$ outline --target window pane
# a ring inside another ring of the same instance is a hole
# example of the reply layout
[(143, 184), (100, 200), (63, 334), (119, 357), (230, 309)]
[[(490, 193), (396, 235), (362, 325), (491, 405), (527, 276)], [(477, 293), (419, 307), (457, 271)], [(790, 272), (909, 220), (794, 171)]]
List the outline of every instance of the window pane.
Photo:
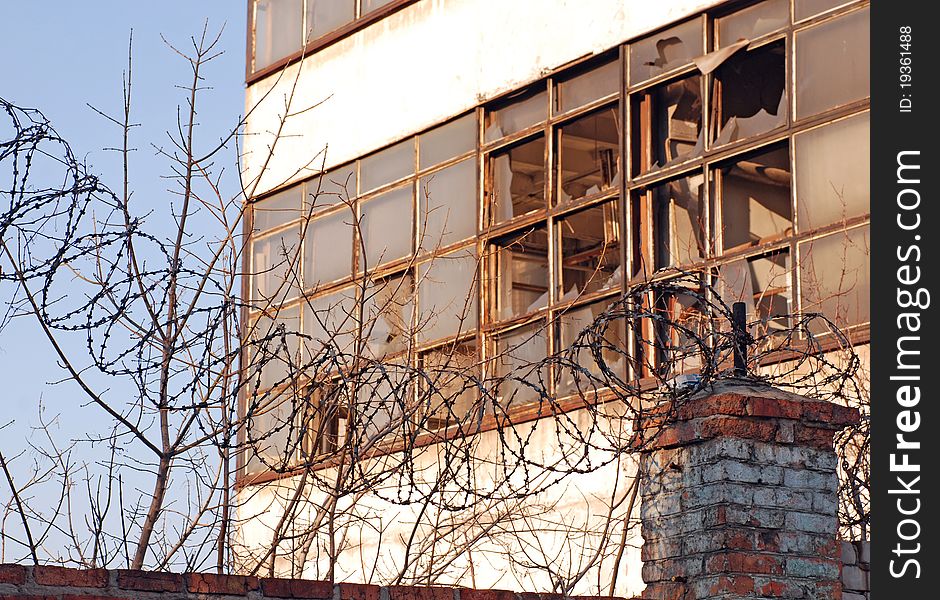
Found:
[(795, 16), (796, 20), (802, 20), (811, 17), (839, 6), (851, 3), (845, 0), (795, 0)]
[(705, 217), (702, 195), (703, 175), (695, 175), (666, 183), (653, 188), (654, 245), (655, 268), (675, 267), (692, 264), (704, 258), (706, 245), (705, 230)]
[[(561, 314), (559, 332), (559, 353), (568, 353), (578, 365), (588, 371), (594, 378), (589, 378), (571, 368), (564, 368), (562, 363), (557, 363), (558, 369), (556, 376), (556, 391), (559, 396), (574, 393), (591, 391), (608, 379), (601, 367), (605, 367), (620, 377), (624, 377), (625, 367), (626, 338), (624, 319), (615, 319), (608, 322), (603, 330), (599, 331), (601, 338), (589, 337), (583, 339), (578, 347), (574, 346), (583, 330), (593, 324), (596, 318), (612, 306), (609, 300), (588, 305), (570, 308)], [(600, 342), (601, 363), (593, 354), (593, 344)]]
[[(330, 372), (352, 360), (357, 329), (357, 306), (354, 288), (348, 288), (342, 291), (311, 299), (306, 299), (303, 304), (303, 333), (311, 338), (304, 341), (305, 351), (305, 361), (313, 364), (315, 368)], [(327, 351), (346, 355), (338, 358), (339, 364), (331, 362), (321, 364), (327, 357)]]
[(741, 159), (721, 169), (722, 234), (724, 251), (744, 245), (755, 245), (776, 239), (792, 232), (792, 217), (790, 183), (789, 155), (786, 146), (771, 151)]
[(326, 215), (310, 220), (307, 226), (305, 238), (305, 252), (304, 281), (306, 289), (313, 289), (318, 286), (350, 276), (352, 267), (353, 216), (348, 209), (341, 209)]
[(412, 253), (412, 185), (407, 185), (384, 193), (368, 201), (361, 204), (360, 230), (365, 248), (364, 262), (360, 261), (359, 270), (372, 269), (382, 264), (403, 258)]
[(420, 265), (418, 269), (418, 294), (420, 311), (417, 324), (417, 338), (422, 342), (456, 335), (460, 332), (471, 331), (477, 327), (477, 289), (476, 284), (478, 260), (473, 251), (468, 249), (437, 257), (431, 261)]
[(255, 37), (254, 42), (254, 67), (256, 71), (268, 66), (280, 59), (300, 50), (302, 45), (302, 20), (303, 0), (256, 0), (254, 18)]
[(495, 109), (486, 111), (484, 142), (490, 142), (523, 130), (540, 122), (546, 120), (548, 109), (547, 93), (544, 89), (536, 93), (530, 92)]
[(364, 194), (383, 185), (390, 183), (414, 173), (414, 140), (411, 138), (361, 160), (360, 172), (361, 180), (361, 193)]
[(800, 230), (804, 231), (870, 212), (870, 113), (865, 113), (800, 134), (795, 137), (795, 148), (797, 183), (797, 200)]
[[(840, 327), (870, 322), (870, 234), (868, 226), (842, 232), (800, 244), (800, 268), (801, 310), (805, 313), (822, 313)], [(816, 331), (826, 331), (822, 323), (816, 323)]]
[(252, 369), (252, 380), (249, 387), (250, 391), (265, 390), (291, 382), (299, 375), (301, 366), (300, 347), (300, 339), (297, 334), (300, 330), (299, 305), (289, 308), (280, 308), (273, 317), (263, 314), (256, 319), (250, 329), (251, 343), (249, 347)]
[(758, 4), (717, 20), (720, 47), (725, 47), (741, 39), (754, 40), (764, 35), (783, 28), (789, 24), (789, 0), (767, 0)]
[(562, 113), (577, 108), (604, 97), (617, 93), (620, 83), (620, 64), (618, 60), (614, 60), (558, 82), (555, 93), (555, 112)]
[(356, 197), (357, 193), (357, 187), (355, 163), (331, 170), (322, 176), (314, 178), (307, 183), (306, 190), (306, 202), (305, 209), (307, 216)]
[(261, 238), (253, 239), (251, 247), (252, 299), (257, 308), (266, 308), (271, 303), (278, 303), (299, 293), (299, 236), (296, 227), (288, 230)]
[(515, 217), (537, 210), (546, 208), (544, 193), (545, 169), (544, 159), (545, 147), (544, 136), (536, 139), (490, 155), (488, 162), (489, 173), (490, 221), (496, 223), (507, 221)]
[(685, 159), (700, 155), (703, 149), (702, 120), (701, 75), (694, 75), (658, 86), (633, 96), (633, 120), (635, 152), (633, 158), (635, 174), (673, 165)]
[(547, 306), (549, 293), (548, 252), (548, 241), (545, 227), (541, 226), (521, 234), (494, 243), (491, 248), (491, 255), (495, 260), (495, 296), (492, 300), (492, 308), (491, 315), (497, 319), (507, 319), (538, 310)]
[(261, 232), (287, 223), (301, 217), (301, 204), (303, 189), (303, 185), (298, 185), (253, 203), (252, 207), (253, 217), (253, 231)]
[(354, 20), (355, 16), (355, 0), (306, 0), (306, 16), (307, 40), (314, 40)]
[(358, 438), (355, 443), (364, 445), (371, 440), (388, 441), (400, 441), (404, 433), (403, 426), (404, 409), (413, 410), (414, 404), (414, 396), (411, 385), (412, 380), (406, 370), (394, 365), (387, 365), (384, 369), (372, 368), (357, 379), (356, 407), (350, 433)]
[(413, 278), (409, 273), (401, 276), (384, 279), (372, 283), (367, 289), (363, 307), (363, 334), (369, 354), (378, 359), (404, 351), (409, 345), (414, 303)]
[(418, 414), (427, 429), (437, 429), (476, 421), (471, 414), (479, 391), (471, 379), (472, 375), (479, 378), (477, 345), (474, 339), (455, 346), (450, 344), (444, 347), (424, 354), (422, 358), (422, 375), (428, 379), (422, 381), (422, 407), (427, 407)]
[(796, 34), (796, 71), (797, 117), (802, 118), (816, 114), (830, 108), (866, 98), (870, 93), (870, 78), (869, 9), (865, 9), (846, 15)]
[(782, 317), (791, 313), (790, 302), (791, 278), (789, 252), (785, 251), (773, 254), (733, 262), (720, 267), (718, 286), (718, 291), (723, 302), (729, 306), (736, 302), (745, 302), (749, 319), (759, 319), (765, 328), (770, 330), (787, 328), (788, 320)]
[(471, 113), (452, 122), (441, 126), (419, 136), (420, 169), (425, 169), (475, 149), (477, 136), (477, 121), (475, 113)]
[(361, 0), (361, 15), (365, 15), (370, 12), (377, 9), (390, 3), (395, 0)]
[(558, 283), (557, 293), (561, 301), (574, 300), (581, 294), (612, 287), (619, 286), (621, 278), (620, 263), (620, 236), (617, 203), (611, 202), (571, 215), (558, 223), (561, 257), (561, 279)]
[(477, 229), (477, 198), (476, 161), (471, 158), (419, 179), (418, 194), (423, 223), (419, 234), (422, 248), (431, 251), (474, 236)]
[(588, 196), (593, 196), (609, 190), (619, 184), (619, 119), (615, 108), (607, 108), (576, 120), (560, 128), (557, 133), (556, 159), (558, 166), (559, 188), (557, 202), (562, 203)]
[(630, 85), (638, 83), (687, 64), (704, 52), (702, 19), (694, 19), (630, 45)]
[(786, 77), (785, 42), (780, 42), (760, 47), (751, 51), (739, 52), (722, 64), (715, 72), (716, 92), (720, 98), (715, 108), (721, 112), (716, 115), (716, 122), (719, 126), (715, 144), (719, 145), (763, 133), (786, 124), (787, 110), (785, 89)]
[(539, 323), (514, 330), (497, 338), (495, 346), (495, 355), (493, 359), (495, 374), (499, 381), (497, 393), (499, 406), (505, 410), (539, 399), (538, 388), (546, 389), (548, 381), (548, 367), (539, 364), (547, 355), (547, 337), (544, 322)]

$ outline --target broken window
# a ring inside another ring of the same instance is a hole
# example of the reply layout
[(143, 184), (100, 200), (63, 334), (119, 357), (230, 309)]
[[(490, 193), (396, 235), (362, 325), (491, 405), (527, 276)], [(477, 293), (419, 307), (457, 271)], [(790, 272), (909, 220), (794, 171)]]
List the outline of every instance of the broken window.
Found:
[(561, 276), (558, 282), (557, 292), (560, 302), (573, 300), (583, 294), (620, 285), (621, 279), (620, 232), (619, 228), (618, 203), (609, 202), (565, 217), (557, 223), (559, 236)]
[(463, 154), (472, 150), (476, 147), (477, 135), (477, 121), (475, 112), (440, 126), (420, 135), (418, 140), (420, 169), (425, 169)]
[[(801, 243), (799, 247), (799, 256), (801, 311), (805, 313), (821, 313), (841, 328), (870, 322), (870, 232), (868, 226), (857, 228)], [(813, 329), (818, 332), (827, 331), (823, 323), (815, 322)]]
[(341, 209), (312, 219), (306, 224), (305, 241), (304, 281), (306, 289), (314, 289), (321, 285), (345, 278), (350, 276), (352, 269), (353, 216), (349, 210)]
[(547, 92), (543, 89), (524, 92), (502, 103), (497, 107), (486, 112), (484, 135), (484, 142), (490, 142), (526, 129), (546, 119), (548, 115), (548, 103)]
[(253, 21), (254, 29), (254, 70), (260, 70), (297, 51), (302, 47), (302, 22), (303, 0), (255, 0)]
[(498, 336), (495, 341), (495, 352), (493, 360), (494, 374), (498, 381), (497, 392), (498, 413), (540, 399), (539, 390), (547, 389), (548, 379), (548, 367), (541, 362), (547, 357), (547, 343), (546, 324), (540, 321), (534, 324), (524, 326)]
[(789, 0), (767, 0), (760, 3), (736, 12), (728, 16), (717, 19), (717, 27), (719, 42), (719, 47), (726, 47), (741, 39), (753, 40), (786, 27), (789, 23)]
[(356, 351), (355, 345), (358, 325), (357, 306), (355, 288), (348, 288), (341, 291), (304, 300), (303, 307), (303, 332), (308, 339), (304, 340), (305, 353), (304, 362), (311, 364), (313, 369), (320, 372), (331, 372), (344, 365), (350, 360)]
[(305, 214), (309, 216), (313, 214), (350, 200), (356, 197), (357, 189), (356, 164), (352, 163), (329, 171), (324, 175), (312, 178), (306, 185), (306, 193)]
[(364, 253), (358, 267), (360, 271), (373, 269), (380, 265), (406, 257), (412, 253), (413, 212), (412, 201), (412, 185), (409, 184), (381, 194), (360, 204), (360, 231)]
[(796, 182), (799, 229), (804, 231), (865, 214), (870, 212), (869, 180), (870, 176), (870, 112), (851, 117), (795, 135)]
[(633, 95), (633, 106), (632, 115), (635, 151), (633, 157), (634, 173), (641, 173), (672, 165), (684, 159), (700, 155), (703, 149), (701, 75), (694, 75), (656, 86)]
[(418, 187), (419, 206), (422, 218), (419, 234), (421, 248), (428, 252), (474, 236), (477, 230), (477, 179), (476, 160), (467, 159), (419, 179)]
[(559, 128), (556, 133), (556, 157), (558, 189), (556, 202), (560, 204), (576, 199), (597, 195), (612, 189), (619, 184), (620, 176), (619, 137), (620, 127), (617, 109), (610, 107), (584, 116)]
[(307, 40), (313, 40), (333, 31), (355, 19), (355, 0), (306, 0), (306, 18)]
[(477, 272), (478, 260), (473, 250), (466, 249), (437, 257), (418, 266), (418, 293), (420, 310), (416, 326), (418, 340), (423, 341), (434, 340), (455, 335), (475, 329), (477, 325)]
[(650, 191), (652, 206), (653, 228), (652, 242), (655, 268), (676, 267), (691, 264), (704, 258), (706, 254), (706, 245), (704, 201), (702, 197), (704, 176), (700, 173), (654, 186)]
[(766, 132), (786, 124), (787, 117), (786, 88), (786, 61), (785, 42), (781, 40), (755, 49), (736, 53), (715, 69), (715, 92), (714, 121), (717, 127), (715, 146), (720, 145)]
[(704, 50), (704, 36), (702, 19), (693, 19), (630, 45), (630, 83), (633, 85), (691, 63), (693, 58), (702, 54)]
[(543, 135), (531, 140), (493, 153), (489, 156), (488, 165), (489, 218), (491, 223), (500, 223), (534, 211), (546, 208), (544, 192), (545, 180), (545, 139)]
[(830, 10), (837, 7), (849, 4), (858, 0), (795, 0), (794, 7), (795, 19), (798, 21), (806, 19)]
[(657, 292), (653, 300), (654, 312), (659, 317), (652, 323), (644, 324), (647, 328), (652, 325), (653, 337), (649, 337), (644, 331), (643, 340), (652, 340), (652, 347), (645, 341), (639, 341), (643, 357), (655, 357), (655, 363), (645, 365), (648, 370), (654, 369), (659, 377), (666, 378), (686, 373), (700, 373), (702, 365), (702, 348), (711, 329), (711, 322), (702, 303), (704, 289), (687, 283), (683, 283), (677, 286), (686, 290)]
[(303, 185), (297, 185), (252, 203), (252, 226), (254, 232), (262, 232), (286, 224), (300, 217), (303, 191)]
[(347, 395), (338, 381), (323, 381), (314, 383), (307, 389), (303, 404), (299, 413), (300, 423), (299, 430), (304, 433), (304, 442), (301, 448), (302, 452), (301, 463), (332, 453), (343, 444), (348, 414), (347, 404)]
[(744, 302), (749, 320), (758, 319), (766, 330), (783, 329), (789, 326), (786, 316), (792, 312), (790, 307), (791, 271), (789, 251), (784, 250), (774, 253), (732, 262), (721, 266), (719, 270), (718, 292), (723, 302), (729, 306), (736, 302)]
[(455, 425), (474, 424), (476, 419), (469, 418), (479, 395), (477, 384), (472, 380), (473, 376), (479, 377), (478, 366), (477, 345), (475, 339), (458, 344), (452, 344), (424, 353), (421, 358), (421, 371), (424, 376), (421, 381), (422, 393), (417, 421), (424, 423), (427, 429), (437, 429)]
[(613, 60), (599, 66), (592, 66), (587, 70), (559, 81), (555, 90), (555, 113), (563, 113), (588, 104), (594, 101), (617, 93), (620, 85), (620, 64), (618, 60)]
[(491, 246), (490, 252), (495, 264), (491, 263), (490, 268), (495, 268), (491, 276), (495, 283), (491, 288), (490, 318), (496, 320), (508, 319), (547, 307), (549, 294), (548, 241), (546, 227), (543, 225), (495, 242)]
[(415, 165), (414, 140), (411, 138), (360, 160), (360, 175), (361, 195), (387, 184), (413, 174)]
[(804, 118), (834, 107), (864, 99), (870, 95), (870, 12), (867, 8), (842, 16), (814, 27), (796, 33), (796, 84), (797, 118)]
[(368, 352), (377, 359), (404, 351), (409, 345), (414, 303), (413, 278), (407, 273), (400, 276), (392, 277), (372, 282), (366, 290), (363, 305), (363, 334)]
[(556, 375), (556, 391), (559, 396), (579, 392), (583, 393), (594, 390), (601, 382), (607, 379), (606, 373), (612, 373), (620, 378), (624, 377), (625, 372), (626, 338), (624, 319), (613, 319), (605, 323), (596, 331), (596, 335), (590, 335), (578, 341), (579, 337), (585, 329), (591, 326), (599, 316), (610, 308), (612, 304), (609, 300), (570, 308), (566, 310), (560, 315), (558, 333), (559, 353), (569, 353), (578, 366), (586, 370), (588, 374), (579, 373), (576, 369), (558, 364)]
[(300, 260), (298, 255), (300, 250), (298, 227), (293, 227), (264, 237), (252, 239), (251, 246), (251, 275), (252, 284), (251, 297), (253, 302), (263, 304), (276, 303), (295, 296), (299, 293), (300, 286), (299, 275)]
[(722, 167), (717, 174), (719, 179), (718, 188), (721, 205), (721, 228), (724, 252), (746, 245), (756, 245), (776, 240), (792, 233), (791, 175), (789, 165), (789, 153), (786, 145), (771, 150), (739, 158), (735, 162)]

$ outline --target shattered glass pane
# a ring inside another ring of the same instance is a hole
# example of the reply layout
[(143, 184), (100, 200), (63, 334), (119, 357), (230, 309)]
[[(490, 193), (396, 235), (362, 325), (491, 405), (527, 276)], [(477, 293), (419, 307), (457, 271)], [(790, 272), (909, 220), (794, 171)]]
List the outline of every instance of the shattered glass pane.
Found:
[(602, 367), (622, 377), (625, 371), (626, 332), (623, 318), (609, 321), (604, 329), (599, 332), (601, 340), (600, 355), (600, 364), (589, 347), (600, 340), (592, 336), (586, 337), (581, 342), (585, 346), (576, 348), (574, 346), (583, 330), (593, 324), (596, 318), (610, 308), (610, 300), (569, 308), (560, 316), (559, 339), (559, 352), (571, 352), (576, 363), (587, 371), (593, 378), (577, 373), (574, 369), (559, 367), (556, 376), (556, 392), (560, 395), (590, 391), (607, 379)]
[(558, 295), (561, 302), (575, 300), (579, 295), (603, 289), (619, 286), (621, 278), (620, 261), (620, 235), (617, 202), (610, 202), (573, 214), (558, 222), (560, 245), (561, 278), (558, 284)]
[(494, 243), (491, 250), (495, 255), (497, 272), (492, 315), (497, 319), (508, 319), (547, 307), (549, 294), (548, 241), (546, 229), (542, 226)]
[(792, 312), (790, 307), (791, 273), (789, 251), (783, 251), (772, 254), (737, 261), (721, 266), (719, 272), (718, 291), (723, 302), (729, 306), (738, 301), (745, 303), (749, 320), (757, 319), (769, 330), (786, 328), (789, 322), (784, 316)]
[(701, 173), (692, 176), (675, 180), (656, 186), (653, 190), (654, 237), (655, 241), (654, 254), (656, 268), (675, 267), (691, 264), (704, 258), (706, 245), (705, 228), (705, 215), (702, 195), (704, 178)]
[(715, 70), (715, 84), (719, 100), (715, 107), (719, 112), (716, 119), (719, 129), (715, 142), (716, 146), (760, 134), (786, 124), (787, 117), (785, 88), (786, 78), (786, 66), (785, 43), (781, 41), (749, 51), (738, 52)]
[(490, 188), (490, 222), (499, 223), (527, 213), (546, 208), (544, 193), (545, 175), (545, 140), (543, 135), (533, 140), (491, 154), (488, 161)]
[(694, 19), (630, 45), (630, 83), (633, 85), (690, 63), (694, 57), (701, 55), (704, 49), (702, 20)]
[(694, 75), (657, 86), (634, 96), (633, 117), (637, 154), (634, 158), (636, 172), (639, 173), (670, 166), (685, 159), (700, 155), (703, 149), (702, 118), (701, 75)]
[(422, 358), (422, 371), (429, 380), (423, 382), (422, 399), (426, 400), (428, 406), (422, 407), (427, 413), (424, 419), (429, 430), (465, 423), (478, 395), (478, 389), (468, 375), (480, 376), (476, 340), (469, 340), (456, 346), (450, 344), (424, 354)]
[(612, 189), (618, 185), (620, 180), (619, 136), (620, 131), (618, 114), (616, 108), (606, 108), (565, 125), (557, 131), (556, 159), (558, 178), (558, 196), (555, 202), (561, 204), (576, 199), (597, 195)]

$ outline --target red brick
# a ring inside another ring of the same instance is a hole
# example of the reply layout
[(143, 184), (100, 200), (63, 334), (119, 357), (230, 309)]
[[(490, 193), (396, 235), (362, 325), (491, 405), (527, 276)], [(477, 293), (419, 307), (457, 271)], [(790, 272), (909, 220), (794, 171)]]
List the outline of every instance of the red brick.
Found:
[(759, 590), (760, 595), (770, 597), (792, 597), (791, 591), (789, 586), (786, 582), (774, 580), (771, 580), (760, 587)]
[(480, 589), (460, 588), (460, 600), (515, 600), (515, 593), (507, 590), (491, 589)]
[(386, 589), (388, 590), (389, 600), (453, 600), (454, 596), (454, 592), (453, 588), (439, 587), (401, 586), (388, 586)]
[(710, 594), (718, 595), (727, 592), (738, 594), (745, 594), (754, 592), (754, 582), (751, 577), (742, 575), (733, 575), (725, 577), (720, 577), (716, 583), (711, 586)]
[(803, 402), (802, 420), (823, 423), (831, 423), (833, 414), (833, 404), (826, 402)]
[(298, 579), (274, 578), (261, 579), (261, 589), (264, 596), (298, 599), (313, 599), (328, 600), (333, 597), (333, 586), (330, 582)]
[(657, 582), (646, 587), (642, 594), (642, 598), (652, 600), (684, 600), (686, 593), (686, 589), (685, 585), (679, 583)]
[(754, 416), (774, 418), (784, 418), (796, 420), (801, 419), (801, 403), (777, 399), (760, 397), (751, 397), (748, 402), (748, 414)]
[(794, 428), (794, 439), (795, 443), (809, 446), (820, 449), (832, 449), (834, 431), (827, 429), (802, 426)]
[(380, 590), (379, 586), (366, 584), (348, 583), (339, 583), (340, 600), (379, 600), (380, 596)]
[(106, 596), (102, 595), (68, 594), (62, 596), (62, 600), (135, 600), (128, 596)]
[(755, 553), (733, 552), (724, 552), (712, 556), (708, 561), (707, 569), (711, 572), (725, 572), (749, 574), (782, 574), (784, 570), (781, 560), (772, 556)]
[(188, 573), (184, 575), (187, 591), (194, 593), (227, 594), (240, 595), (259, 588), (259, 581), (257, 577), (251, 576), (225, 575), (206, 573)]
[(841, 582), (816, 582), (816, 588), (817, 592), (815, 597), (819, 600), (842, 600), (842, 586)]
[(4, 583), (18, 585), (25, 583), (26, 577), (26, 568), (20, 565), (8, 564), (0, 565), (0, 583)]
[(175, 573), (141, 571), (137, 570), (117, 570), (117, 577), (118, 586), (123, 589), (138, 591), (159, 592), (183, 592), (183, 576)]
[(33, 570), (34, 579), (39, 585), (102, 588), (108, 585), (108, 572), (104, 569), (92, 569), (84, 570), (53, 566), (36, 566)]

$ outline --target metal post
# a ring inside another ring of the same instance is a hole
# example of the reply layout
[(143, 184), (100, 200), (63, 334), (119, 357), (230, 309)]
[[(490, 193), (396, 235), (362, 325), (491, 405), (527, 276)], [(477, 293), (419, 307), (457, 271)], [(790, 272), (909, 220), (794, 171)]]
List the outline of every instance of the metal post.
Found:
[(747, 325), (746, 306), (744, 302), (735, 302), (732, 307), (732, 330), (734, 349), (734, 376), (743, 378), (747, 376), (747, 356), (749, 337), (746, 329)]

